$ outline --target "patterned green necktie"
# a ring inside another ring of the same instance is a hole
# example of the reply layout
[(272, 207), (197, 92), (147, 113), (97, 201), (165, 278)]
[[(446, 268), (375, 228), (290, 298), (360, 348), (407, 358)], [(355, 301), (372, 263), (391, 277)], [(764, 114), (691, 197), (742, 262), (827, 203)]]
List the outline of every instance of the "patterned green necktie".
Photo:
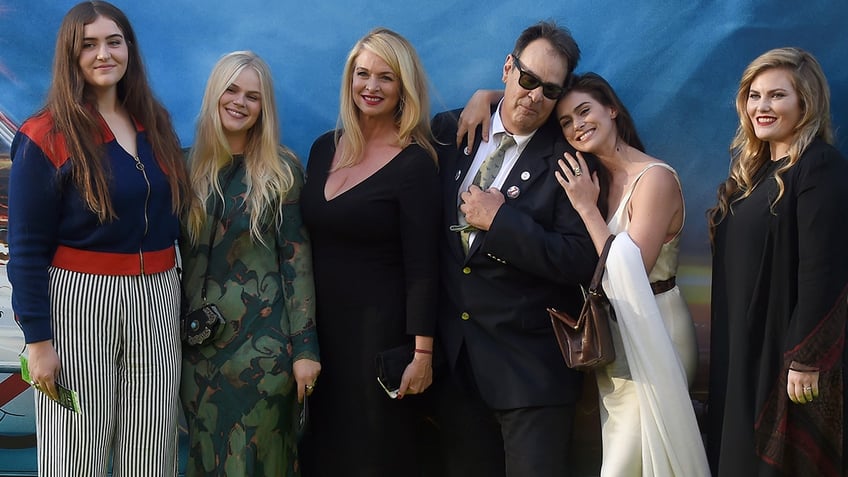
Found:
[(508, 148), (516, 144), (513, 137), (505, 133), (503, 133), (498, 146), (482, 163), (474, 179), (473, 183), (479, 186), (482, 190), (486, 190), (490, 187), (501, 168), (505, 157), (505, 153)]
[[(510, 134), (502, 133), (498, 146), (482, 163), (472, 183), (478, 186), (484, 191), (488, 189), (494, 181), (503, 164), (505, 156), (506, 150), (510, 147), (516, 144), (515, 139)], [(461, 224), (466, 226), (460, 230), (460, 235), (464, 251), (467, 253), (469, 249), (469, 241), (471, 232), (476, 229), (468, 224), (463, 213), (459, 211), (458, 216), (460, 225)]]

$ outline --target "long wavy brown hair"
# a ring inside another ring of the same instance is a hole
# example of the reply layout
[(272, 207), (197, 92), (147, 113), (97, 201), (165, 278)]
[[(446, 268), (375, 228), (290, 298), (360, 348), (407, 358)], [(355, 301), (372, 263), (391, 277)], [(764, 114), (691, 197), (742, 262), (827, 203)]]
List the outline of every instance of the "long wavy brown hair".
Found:
[(52, 135), (64, 138), (70, 157), (73, 180), (89, 208), (98, 215), (101, 223), (116, 219), (109, 192), (109, 175), (103, 146), (104, 134), (96, 107), (94, 95), (87, 84), (79, 63), (84, 37), (84, 27), (101, 17), (114, 21), (123, 34), (128, 48), (127, 70), (117, 86), (117, 99), (135, 121), (144, 127), (158, 162), (167, 174), (171, 190), (173, 211), (180, 215), (185, 209), (189, 191), (186, 171), (177, 137), (166, 109), (156, 100), (149, 85), (134, 31), (124, 13), (116, 7), (104, 1), (87, 1), (75, 5), (65, 16), (58, 32), (52, 70), (52, 81), (44, 108), (52, 117), (53, 124)]
[(778, 193), (771, 205), (773, 209), (784, 193), (783, 174), (797, 163), (803, 153), (814, 139), (820, 138), (831, 145), (833, 138), (830, 111), (830, 93), (826, 78), (818, 61), (809, 53), (799, 48), (788, 47), (769, 50), (750, 63), (743, 73), (738, 90), (735, 103), (740, 122), (730, 147), (731, 161), (729, 177), (719, 185), (717, 193), (717, 204), (706, 212), (711, 242), (716, 228), (732, 209), (732, 204), (750, 195), (757, 185), (754, 181), (758, 171), (771, 159), (769, 143), (758, 139), (746, 109), (750, 87), (756, 77), (764, 71), (781, 67), (790, 73), (793, 86), (798, 94), (802, 116), (794, 130), (795, 136), (788, 150), (788, 159), (775, 172), (773, 176), (778, 185)]
[[(581, 92), (586, 93), (603, 106), (611, 108), (617, 112), (614, 122), (618, 136), (622, 141), (640, 151), (645, 152), (644, 146), (639, 136), (634, 122), (630, 113), (609, 83), (599, 74), (592, 72), (583, 73), (572, 77), (566, 96), (572, 92)], [(598, 207), (604, 217), (608, 216), (609, 198), (607, 193), (611, 180), (609, 171), (598, 160), (598, 176), (603, 193), (598, 196)]]

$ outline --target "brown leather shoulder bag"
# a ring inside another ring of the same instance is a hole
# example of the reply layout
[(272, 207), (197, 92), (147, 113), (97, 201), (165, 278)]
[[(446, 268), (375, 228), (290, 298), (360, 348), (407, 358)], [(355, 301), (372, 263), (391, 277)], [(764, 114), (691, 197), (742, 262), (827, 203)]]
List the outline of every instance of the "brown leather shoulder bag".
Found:
[(615, 352), (609, 322), (616, 319), (614, 310), (603, 290), (601, 283), (609, 250), (615, 235), (610, 235), (605, 244), (592, 279), (579, 317), (575, 319), (567, 313), (548, 307), (554, 332), (566, 364), (573, 369), (587, 371), (607, 365), (615, 359)]

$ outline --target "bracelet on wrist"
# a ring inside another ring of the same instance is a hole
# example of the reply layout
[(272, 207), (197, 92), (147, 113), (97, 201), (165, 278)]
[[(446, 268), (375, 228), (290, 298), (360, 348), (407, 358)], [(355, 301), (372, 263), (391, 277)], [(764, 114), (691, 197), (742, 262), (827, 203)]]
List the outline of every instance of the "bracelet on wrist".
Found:
[(415, 353), (422, 354), (431, 355), (433, 354), (432, 350), (423, 349), (419, 348), (415, 348), (414, 351)]

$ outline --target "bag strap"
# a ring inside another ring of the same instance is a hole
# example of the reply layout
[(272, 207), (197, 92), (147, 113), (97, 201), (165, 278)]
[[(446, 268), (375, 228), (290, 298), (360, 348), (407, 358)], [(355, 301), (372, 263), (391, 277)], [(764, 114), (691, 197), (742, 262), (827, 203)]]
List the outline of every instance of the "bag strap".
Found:
[(612, 243), (615, 238), (615, 235), (611, 234), (607, 239), (599, 259), (589, 287), (589, 292), (595, 294), (599, 294), (598, 292), (605, 268), (605, 265), (610, 248)]

